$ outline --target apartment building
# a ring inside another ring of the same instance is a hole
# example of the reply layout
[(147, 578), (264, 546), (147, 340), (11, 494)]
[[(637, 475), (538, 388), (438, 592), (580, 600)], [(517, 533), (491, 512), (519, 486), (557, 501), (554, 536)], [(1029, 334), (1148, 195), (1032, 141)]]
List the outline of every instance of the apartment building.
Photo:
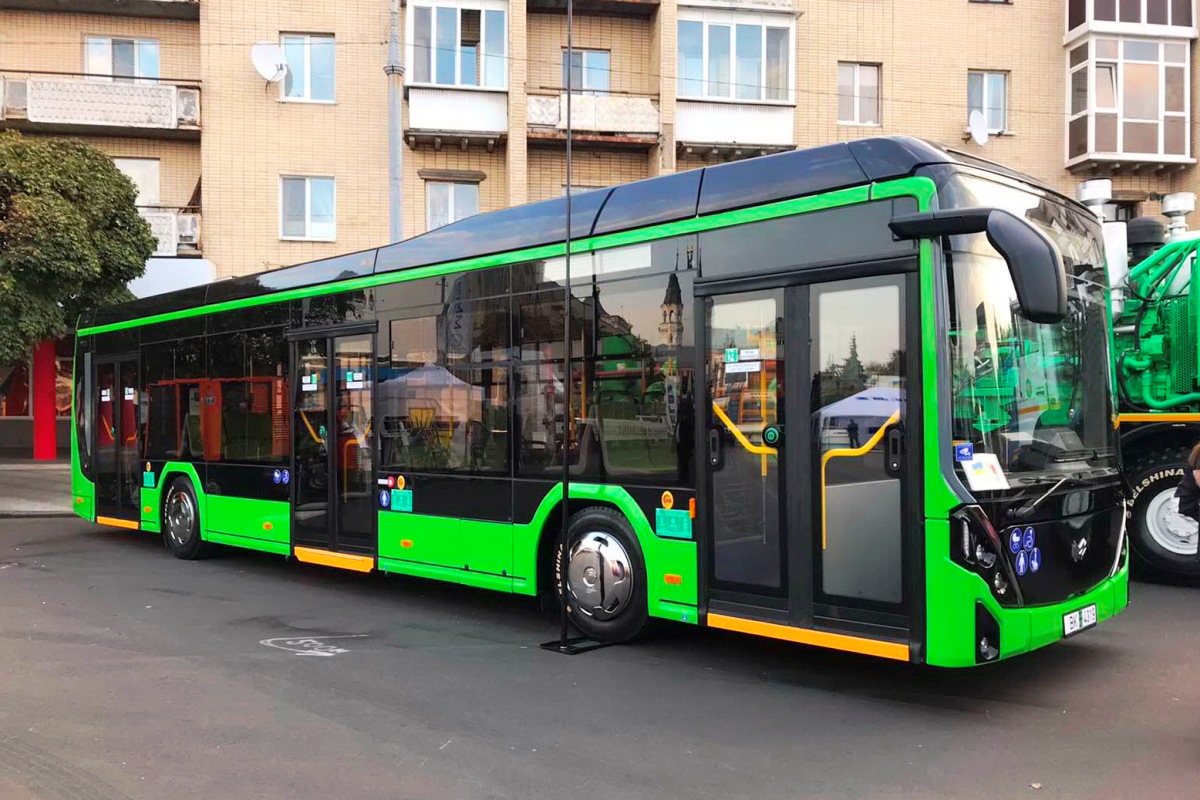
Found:
[[(400, 15), (404, 67), (403, 140), (403, 228), (408, 237), (471, 214), (723, 161), (872, 135), (907, 133), (980, 152), (1070, 193), (1089, 177), (1113, 178), (1115, 217), (1154, 213), (1162, 193), (1197, 190), (1192, 52), (1198, 30), (1191, 0), (575, 0), (572, 59), (567, 58), (565, 0), (404, 0)], [(387, 33), (390, 0), (0, 0), (0, 126), (35, 136), (78, 135), (109, 153), (139, 187), (139, 202), (160, 243), (147, 276), (151, 289), (257, 271), (378, 245), (389, 238)], [(52, 371), (45, 363), (0, 368), (0, 441), (25, 446), (10, 423), (29, 419)], [(288, 68), (266, 81), (251, 63), (251, 47), (264, 42), (277, 44)], [(573, 172), (569, 188), (565, 171), (566, 75), (573, 85)], [(980, 148), (966, 130), (972, 110), (982, 113), (990, 137)]]

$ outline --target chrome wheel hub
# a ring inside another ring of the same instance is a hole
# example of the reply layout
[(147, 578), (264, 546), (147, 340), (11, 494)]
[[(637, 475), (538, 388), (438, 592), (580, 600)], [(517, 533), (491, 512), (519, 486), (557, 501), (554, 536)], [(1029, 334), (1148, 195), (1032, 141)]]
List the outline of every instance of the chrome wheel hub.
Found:
[(1190, 556), (1195, 555), (1200, 541), (1200, 523), (1179, 512), (1179, 501), (1174, 495), (1174, 489), (1165, 489), (1149, 501), (1145, 516), (1147, 531), (1157, 544), (1166, 550), (1177, 555)]
[(169, 494), (165, 510), (165, 518), (167, 534), (176, 545), (182, 546), (186, 544), (192, 533), (196, 517), (195, 505), (187, 492), (179, 490)]
[(631, 561), (626, 550), (616, 538), (607, 533), (596, 531), (587, 533), (570, 549), (567, 571), (567, 587), (572, 605), (585, 615), (601, 621), (612, 619), (624, 612), (633, 595), (633, 571)]

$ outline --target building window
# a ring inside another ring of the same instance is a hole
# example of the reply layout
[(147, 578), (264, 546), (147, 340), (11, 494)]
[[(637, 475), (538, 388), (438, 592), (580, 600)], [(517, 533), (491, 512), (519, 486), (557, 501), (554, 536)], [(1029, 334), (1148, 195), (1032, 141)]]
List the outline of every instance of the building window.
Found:
[(1104, 219), (1110, 222), (1129, 222), (1138, 216), (1138, 203), (1133, 201), (1114, 201), (1103, 205)]
[(335, 98), (335, 52), (334, 37), (326, 35), (297, 35), (289, 34), (281, 37), (284, 54), (288, 69), (282, 84), (282, 99), (299, 102), (333, 102)]
[(1187, 158), (1189, 154), (1190, 91), (1189, 43), (1184, 41), (1135, 39), (1097, 38), (1081, 42), (1069, 51), (1067, 68), (1070, 97), (1068, 128), (1068, 161), (1085, 158), (1092, 154), (1117, 154), (1129, 156)]
[(427, 182), (427, 230), (432, 230), (460, 220), (478, 213), (478, 183)]
[(160, 159), (113, 157), (113, 163), (133, 183), (137, 191), (136, 204), (140, 206), (157, 206), (160, 202)]
[(691, 9), (680, 9), (678, 25), (677, 91), (679, 98), (728, 99), (747, 101), (787, 101), (791, 99), (792, 49), (792, 18), (778, 15)]
[(503, 89), (507, 87), (506, 28), (506, 3), (496, 0), (460, 0), (415, 0), (409, 4), (409, 44), (412, 81), (417, 84), (426, 84)]
[(864, 125), (879, 125), (881, 120), (880, 101), (880, 69), (879, 65), (848, 63), (839, 63), (838, 68), (838, 120), (839, 124)]
[(1092, 7), (1094, 21), (1186, 27), (1191, 28), (1193, 17), (1192, 0), (1071, 0), (1069, 7), (1068, 30), (1083, 23), (1086, 10), (1084, 5), (1087, 1)]
[[(610, 55), (609, 51), (589, 50), (573, 50), (569, 75), (572, 92), (576, 94), (607, 95), (610, 89)], [(562, 86), (564, 91), (568, 85), (568, 55), (565, 48), (562, 53)]]
[(968, 121), (971, 112), (980, 111), (984, 115), (989, 132), (995, 134), (1004, 132), (1007, 128), (1007, 72), (968, 71)]
[(146, 40), (100, 37), (85, 37), (85, 72), (90, 79), (130, 82), (137, 80), (157, 80), (160, 75), (159, 43), (154, 40)]
[(0, 417), (27, 417), (31, 415), (30, 404), (31, 393), (30, 382), (32, 371), (28, 362), (23, 362), (13, 365), (0, 365)]
[(296, 177), (286, 176), (281, 178), (280, 192), (281, 203), (280, 239), (334, 241), (336, 237), (336, 214), (335, 181), (330, 177)]

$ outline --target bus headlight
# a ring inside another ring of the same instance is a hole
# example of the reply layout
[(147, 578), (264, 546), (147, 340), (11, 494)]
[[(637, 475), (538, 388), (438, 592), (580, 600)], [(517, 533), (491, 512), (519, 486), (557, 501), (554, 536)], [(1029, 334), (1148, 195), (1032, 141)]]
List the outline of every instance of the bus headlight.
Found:
[(980, 507), (972, 505), (960, 508), (951, 516), (952, 535), (951, 557), (956, 564), (978, 575), (989, 587), (995, 599), (1003, 606), (1016, 606), (1021, 604), (1020, 592), (1009, 572), (1010, 567), (1006, 559), (1001, 557), (1003, 545), (994, 527)]

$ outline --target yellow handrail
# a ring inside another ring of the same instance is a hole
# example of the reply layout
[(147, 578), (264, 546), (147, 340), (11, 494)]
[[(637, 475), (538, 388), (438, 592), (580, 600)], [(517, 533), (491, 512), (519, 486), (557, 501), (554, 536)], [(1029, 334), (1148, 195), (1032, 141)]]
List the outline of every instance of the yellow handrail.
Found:
[(841, 449), (831, 450), (823, 454), (821, 461), (821, 498), (822, 550), (827, 549), (827, 535), (826, 468), (829, 461), (834, 458), (847, 457), (860, 457), (874, 449), (884, 437), (888, 428), (899, 422), (902, 413), (898, 408), (883, 426), (882, 425), (868, 441), (860, 447), (852, 449)]
[(763, 445), (756, 445), (749, 441), (746, 437), (735, 425), (721, 408), (714, 401), (712, 408), (716, 415), (733, 435), (744, 449), (753, 454), (758, 455), (778, 455), (777, 449)]

